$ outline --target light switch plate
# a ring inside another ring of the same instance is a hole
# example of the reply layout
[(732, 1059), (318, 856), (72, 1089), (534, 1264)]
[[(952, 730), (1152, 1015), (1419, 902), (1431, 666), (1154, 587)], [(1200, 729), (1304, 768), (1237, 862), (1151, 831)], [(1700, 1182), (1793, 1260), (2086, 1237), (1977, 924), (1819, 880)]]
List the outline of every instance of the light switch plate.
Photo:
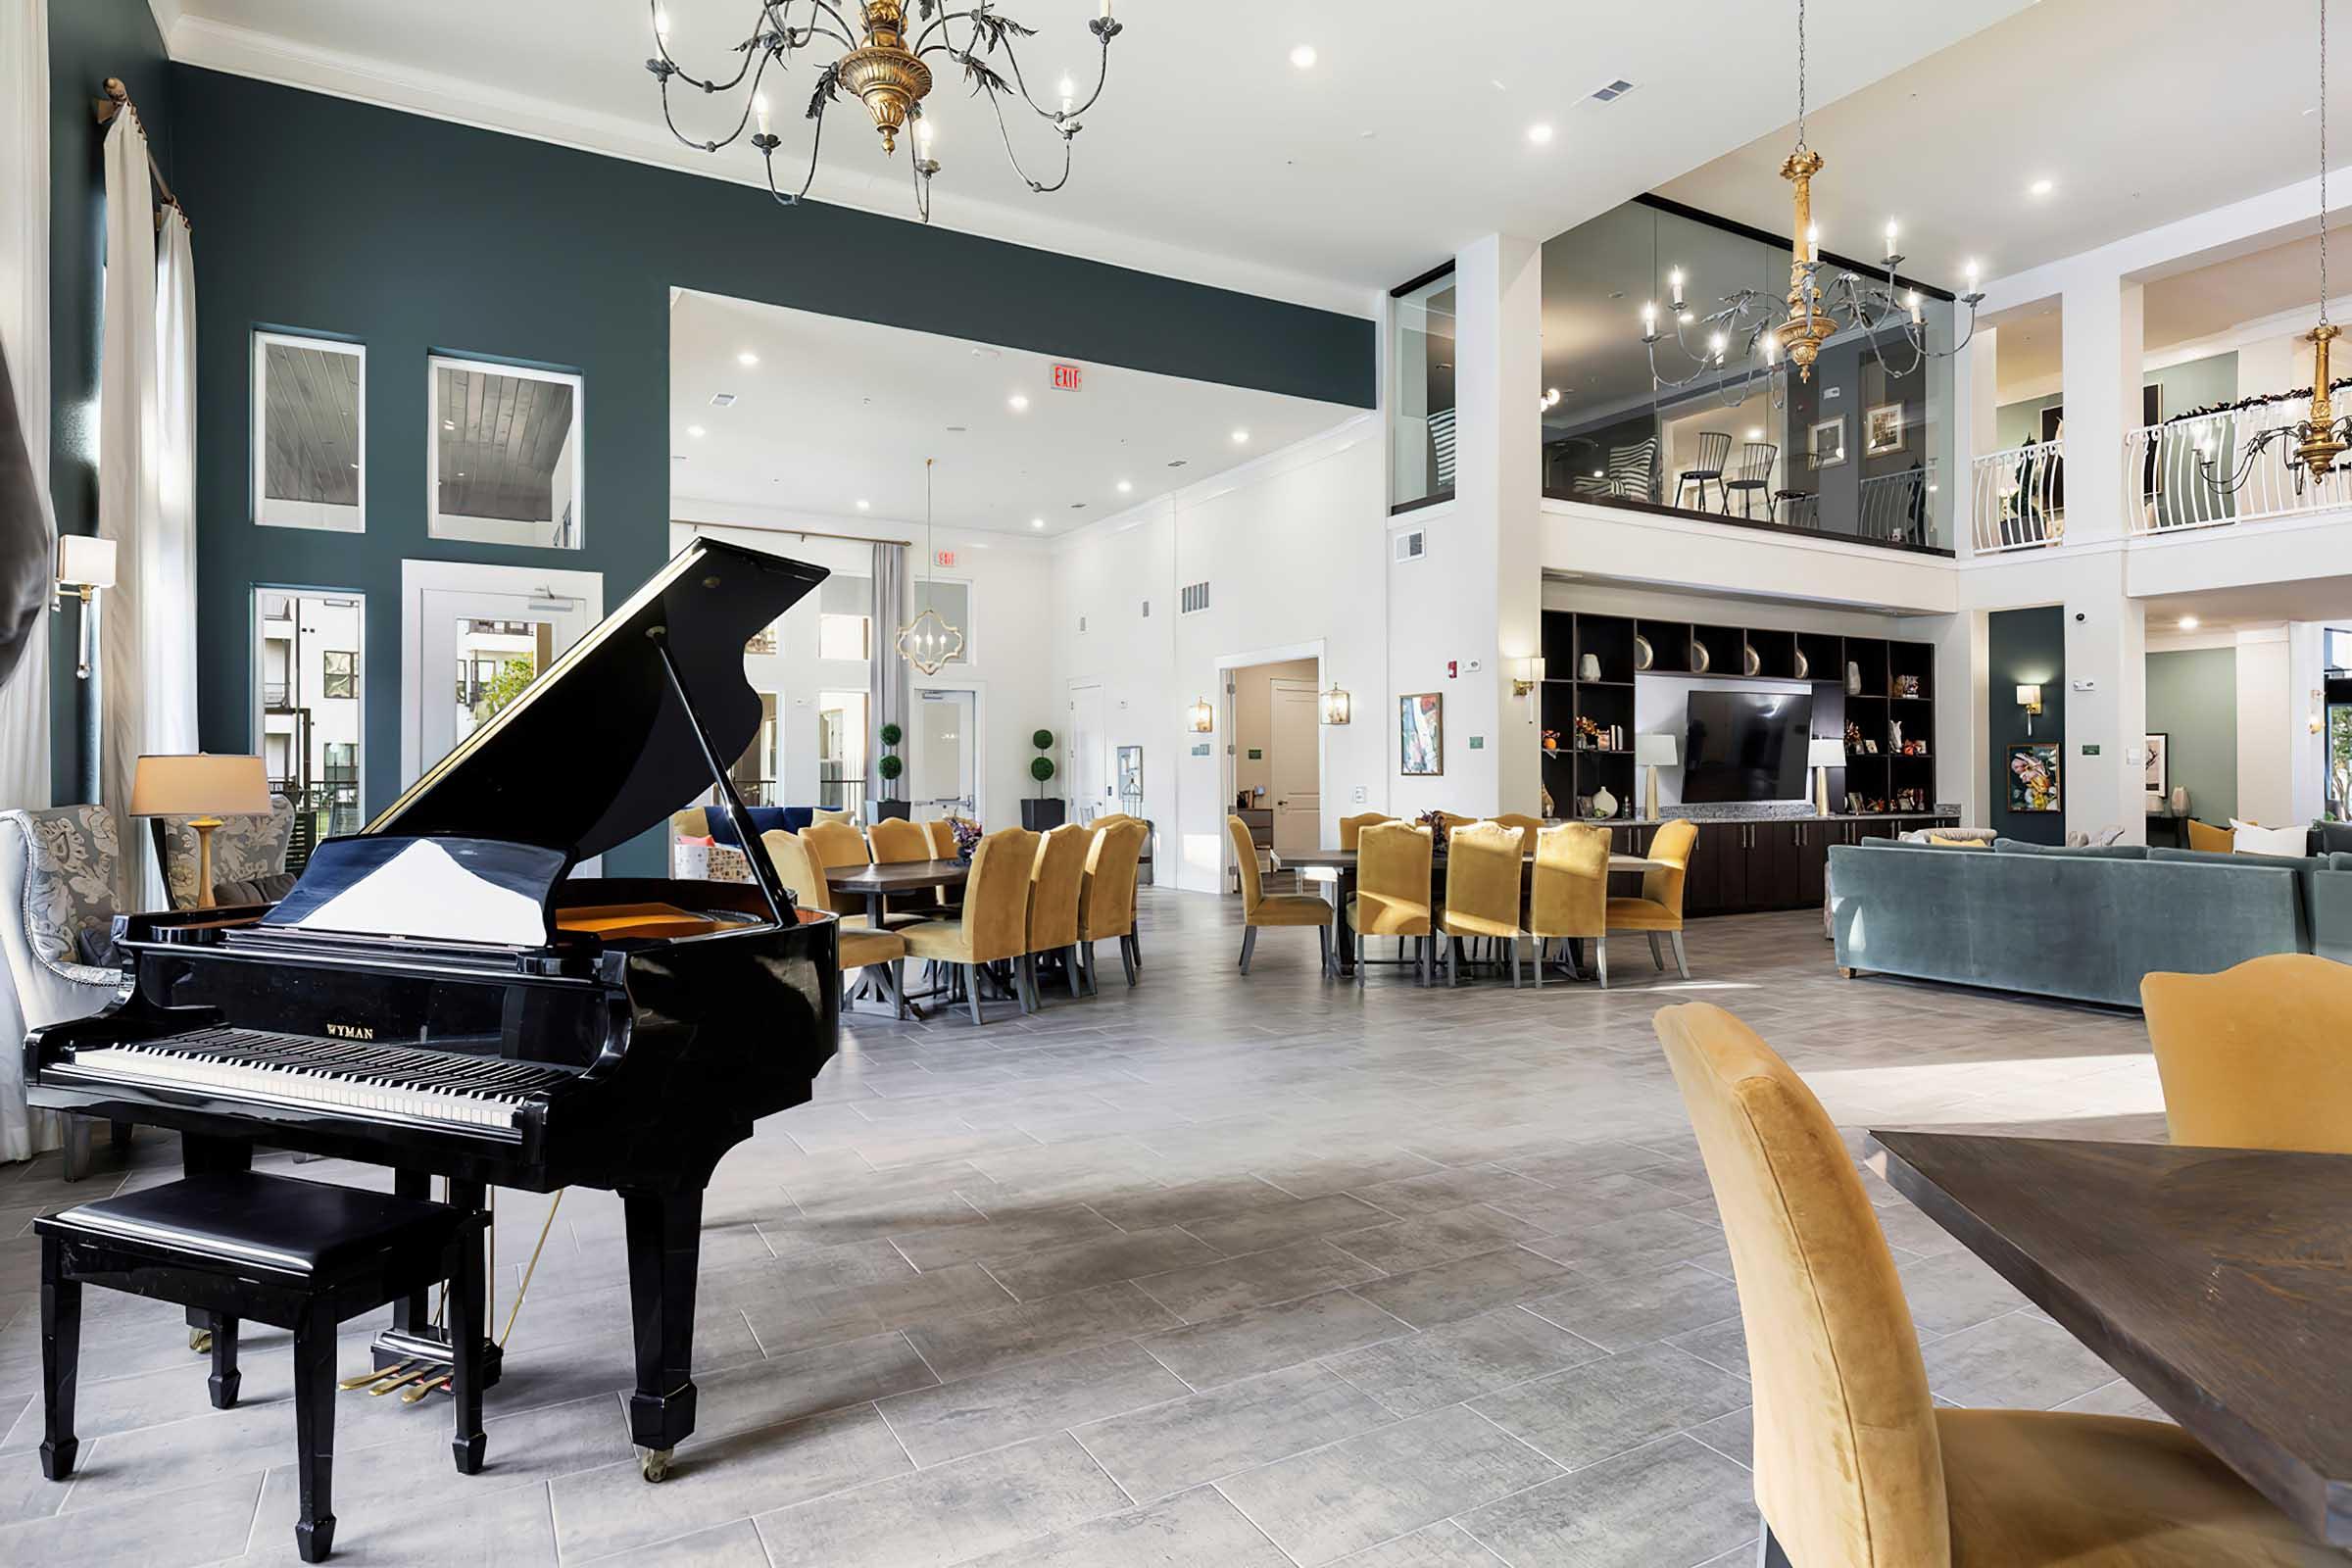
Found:
[(1368, 801), (1368, 792), (1366, 786), (1358, 785), (1352, 789), (1352, 804), (1362, 805)]

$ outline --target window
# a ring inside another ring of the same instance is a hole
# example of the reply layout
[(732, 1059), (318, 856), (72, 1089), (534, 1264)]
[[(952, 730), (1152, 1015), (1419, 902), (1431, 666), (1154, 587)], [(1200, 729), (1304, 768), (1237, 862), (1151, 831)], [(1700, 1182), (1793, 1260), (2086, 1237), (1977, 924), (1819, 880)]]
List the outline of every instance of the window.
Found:
[(910, 586), (910, 617), (927, 609), (933, 610), (962, 635), (961, 648), (946, 662), (969, 664), (974, 661), (974, 630), (972, 620), (972, 592), (970, 583), (955, 579), (933, 579), (913, 582)]
[(328, 650), (322, 653), (322, 675), (321, 696), (331, 699), (355, 699), (358, 695), (358, 656), (356, 652)]
[(435, 538), (575, 550), (582, 544), (581, 501), (584, 472), (581, 408), (582, 380), (577, 374), (434, 356), (428, 359), (429, 426), (433, 439), (428, 476), (428, 533)]
[(869, 623), (866, 616), (826, 612), (819, 616), (818, 658), (825, 660), (862, 662), (870, 657), (868, 634)]
[(365, 693), (361, 678), (365, 629), (365, 600), (347, 593), (327, 595), (270, 589), (255, 591), (252, 669), (252, 729), (274, 793), (286, 796), (296, 811), (288, 868), (299, 872), (312, 845), (326, 837), (356, 832), (363, 823), (363, 752)]
[(357, 533), (365, 531), (366, 392), (364, 346), (269, 332), (253, 333), (253, 519), (257, 524)]
[(1455, 388), (1455, 281), (1451, 266), (1396, 292), (1391, 317), (1390, 341), (1393, 460), (1392, 512), (1446, 499), (1454, 492)]
[(329, 742), (322, 747), (324, 779), (330, 785), (357, 783), (357, 742)]

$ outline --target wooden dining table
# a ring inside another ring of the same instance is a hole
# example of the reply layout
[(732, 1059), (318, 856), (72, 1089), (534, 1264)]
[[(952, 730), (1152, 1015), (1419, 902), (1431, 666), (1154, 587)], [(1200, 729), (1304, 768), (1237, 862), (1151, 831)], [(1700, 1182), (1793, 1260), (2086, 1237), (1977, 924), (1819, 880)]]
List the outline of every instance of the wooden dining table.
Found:
[[(895, 895), (917, 895), (963, 888), (971, 875), (969, 863), (957, 858), (877, 863), (852, 869), (827, 870), (828, 884), (836, 894), (847, 894), (864, 899), (869, 928), (884, 930), (888, 900)], [(910, 998), (906, 999), (908, 1012), (916, 1018), (926, 1016)]]
[(1869, 1164), (2313, 1537), (2352, 1547), (2352, 1155), (2082, 1141), (1914, 1129), (1872, 1131)]
[[(1287, 854), (1282, 857), (1284, 866), (1295, 871), (1300, 879), (1332, 885), (1334, 956), (1341, 975), (1354, 972), (1353, 933), (1346, 915), (1349, 899), (1355, 888), (1360, 850), (1321, 849), (1308, 853)], [(1613, 853), (1609, 858), (1609, 873), (1638, 873), (1666, 868), (1665, 863), (1640, 857)], [(1439, 907), (1437, 888), (1442, 887), (1447, 857), (1443, 849), (1433, 849), (1433, 912)], [(1523, 864), (1532, 867), (1535, 856), (1531, 853), (1523, 857)]]

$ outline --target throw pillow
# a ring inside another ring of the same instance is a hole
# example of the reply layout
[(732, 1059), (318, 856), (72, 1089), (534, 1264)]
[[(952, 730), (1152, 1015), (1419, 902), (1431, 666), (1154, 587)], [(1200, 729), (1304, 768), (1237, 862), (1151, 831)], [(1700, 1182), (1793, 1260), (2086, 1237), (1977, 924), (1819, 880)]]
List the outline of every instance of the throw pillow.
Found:
[(1931, 845), (1940, 847), (1984, 850), (1989, 848), (1986, 842), (1979, 839), (1946, 837), (1938, 834), (1931, 833), (1926, 841)]
[(2302, 827), (2268, 829), (2232, 817), (2233, 849), (2236, 853), (2301, 858), (2306, 855), (2308, 846), (2308, 830)]

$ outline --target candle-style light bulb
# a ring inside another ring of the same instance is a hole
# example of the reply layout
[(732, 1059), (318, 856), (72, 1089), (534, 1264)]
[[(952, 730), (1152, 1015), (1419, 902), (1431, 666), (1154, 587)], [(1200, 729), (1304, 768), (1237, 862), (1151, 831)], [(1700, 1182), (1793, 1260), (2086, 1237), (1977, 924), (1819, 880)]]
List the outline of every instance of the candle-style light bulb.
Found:
[(654, 27), (659, 41), (666, 44), (669, 28), (669, 22), (665, 8), (657, 6), (654, 13)]
[(753, 107), (759, 134), (765, 137), (770, 131), (770, 106), (766, 95), (762, 92), (755, 95)]
[(1684, 302), (1684, 274), (1681, 269), (1677, 268), (1670, 271), (1669, 277), (1671, 294), (1671, 302), (1678, 310)]
[(1895, 220), (1889, 220), (1885, 226), (1886, 255), (1890, 258), (1897, 254), (1896, 249), (1898, 226)]
[(1964, 271), (1968, 289), (1972, 292), (1976, 291), (1979, 280), (1980, 269), (1977, 261), (1972, 258), (1965, 263)]
[(1723, 359), (1727, 346), (1727, 340), (1724, 333), (1718, 331), (1711, 335), (1709, 341), (1709, 347), (1713, 356), (1719, 361)]
[(1112, 17), (1112, 0), (1101, 0), (1099, 16), (1105, 21)]
[(1645, 335), (1655, 335), (1657, 307), (1654, 302), (1646, 302), (1642, 309)]
[(1923, 303), (1920, 294), (1916, 291), (1911, 291), (1907, 296), (1906, 301), (1914, 324), (1921, 324), (1924, 320)]
[(1809, 225), (1806, 232), (1807, 261), (1818, 261), (1819, 257), (1820, 231), (1817, 225)]
[(1061, 112), (1065, 117), (1072, 112), (1075, 98), (1075, 84), (1073, 78), (1066, 74), (1061, 76), (1058, 85), (1058, 91), (1061, 102)]
[(1774, 363), (1777, 347), (1777, 341), (1770, 332), (1759, 334), (1758, 342), (1768, 370)]

